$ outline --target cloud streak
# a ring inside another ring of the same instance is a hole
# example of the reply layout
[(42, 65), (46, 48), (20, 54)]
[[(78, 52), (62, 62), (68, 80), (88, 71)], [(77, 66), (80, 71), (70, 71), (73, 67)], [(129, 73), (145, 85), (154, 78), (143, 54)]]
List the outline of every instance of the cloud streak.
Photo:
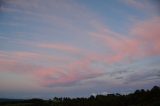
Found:
[(72, 46), (65, 44), (59, 43), (61, 44), (40, 44), (36, 46), (38, 47), (48, 49), (53, 49), (65, 52), (74, 53), (72, 54), (77, 54), (81, 52), (81, 50), (80, 49), (73, 46)]

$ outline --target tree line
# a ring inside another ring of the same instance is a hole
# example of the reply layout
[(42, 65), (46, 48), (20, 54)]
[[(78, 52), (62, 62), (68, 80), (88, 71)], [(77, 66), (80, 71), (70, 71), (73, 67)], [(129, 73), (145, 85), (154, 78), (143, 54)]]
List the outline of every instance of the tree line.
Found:
[(58, 98), (56, 97), (52, 99), (46, 100), (34, 98), (34, 99), (20, 101), (8, 102), (0, 103), (0, 105), (5, 106), (160, 106), (160, 87), (156, 86), (154, 86), (151, 90), (147, 90), (141, 89), (142, 90), (137, 90), (133, 93), (127, 94), (128, 95), (117, 94), (119, 93), (115, 94), (99, 95), (93, 96), (91, 95), (90, 97), (86, 98), (68, 98), (70, 97)]

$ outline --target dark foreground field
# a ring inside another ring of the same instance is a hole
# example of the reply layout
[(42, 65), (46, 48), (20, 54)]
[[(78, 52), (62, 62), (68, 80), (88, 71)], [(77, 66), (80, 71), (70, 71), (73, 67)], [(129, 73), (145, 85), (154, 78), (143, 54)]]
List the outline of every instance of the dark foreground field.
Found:
[(160, 87), (156, 86), (155, 86), (150, 90), (148, 90), (146, 91), (142, 89), (143, 90), (136, 90), (134, 93), (126, 95), (114, 94), (103, 95), (91, 96), (88, 98), (56, 98), (48, 100), (36, 99), (25, 100), (5, 99), (0, 99), (0, 106), (160, 106)]

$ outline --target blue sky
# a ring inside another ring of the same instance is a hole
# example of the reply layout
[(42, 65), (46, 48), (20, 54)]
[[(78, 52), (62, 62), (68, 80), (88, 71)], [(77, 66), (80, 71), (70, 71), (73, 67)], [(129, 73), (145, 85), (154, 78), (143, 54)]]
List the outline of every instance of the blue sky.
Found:
[(122, 93), (132, 92), (137, 89), (148, 89), (155, 85), (159, 85), (160, 79), (159, 80), (160, 69), (159, 65), (160, 61), (160, 45), (159, 41), (160, 30), (159, 32), (160, 24), (160, 15), (158, 11), (159, 7), (158, 8), (159, 1), (141, 0), (63, 0), (1, 0), (0, 5), (0, 86), (0, 97), (5, 98), (32, 98), (34, 97), (49, 98), (56, 96), (68, 97), (89, 96), (92, 94), (115, 93), (115, 92)]

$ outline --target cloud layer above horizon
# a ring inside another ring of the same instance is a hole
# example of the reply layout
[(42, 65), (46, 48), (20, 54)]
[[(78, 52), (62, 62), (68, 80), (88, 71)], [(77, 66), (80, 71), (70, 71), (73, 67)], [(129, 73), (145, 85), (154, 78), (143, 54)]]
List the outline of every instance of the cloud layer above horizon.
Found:
[(158, 6), (159, 2), (155, 0), (152, 1), (148, 0), (101, 0), (99, 1), (93, 0), (26, 0), (1, 0), (0, 3), (0, 86), (0, 97), (27, 98), (38, 97), (47, 98), (55, 96), (69, 96), (73, 97), (80, 96), (88, 96), (93, 93), (101, 93), (105, 92), (112, 93), (117, 92), (121, 93), (130, 92), (138, 88), (148, 89), (155, 85), (160, 85), (160, 15), (158, 12), (159, 7)]

